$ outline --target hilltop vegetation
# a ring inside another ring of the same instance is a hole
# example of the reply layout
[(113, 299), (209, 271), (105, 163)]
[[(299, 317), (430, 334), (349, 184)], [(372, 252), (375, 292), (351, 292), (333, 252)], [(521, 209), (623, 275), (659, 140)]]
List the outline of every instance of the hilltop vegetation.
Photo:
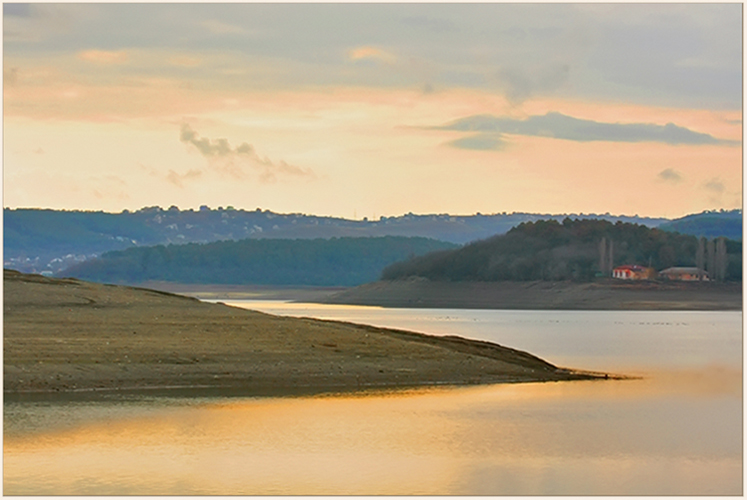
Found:
[(423, 238), (383, 237), (379, 238), (342, 238), (303, 240), (274, 239), (227, 241), (204, 244), (190, 244), (131, 248), (106, 253), (100, 257), (71, 267), (59, 274), (63, 276), (108, 283), (139, 283), (147, 281), (165, 281), (177, 283), (214, 284), (312, 285), (321, 286), (352, 286), (376, 280), (385, 266), (399, 260), (437, 250), (456, 248), (454, 244)]
[(396, 217), (382, 217), (377, 220), (356, 220), (300, 214), (281, 214), (259, 209), (250, 211), (225, 207), (181, 210), (174, 206), (167, 209), (149, 206), (133, 212), (125, 211), (118, 213), (32, 209), (4, 209), (4, 267), (30, 273), (53, 274), (109, 251), (126, 249), (131, 247), (253, 239), (307, 239), (345, 237), (417, 236), (461, 244), (502, 234), (521, 223), (541, 220), (590, 219), (635, 223), (682, 233), (712, 238), (718, 236), (741, 240), (741, 211), (706, 212), (671, 221), (667, 219), (605, 214), (558, 214), (504, 213), (467, 215), (433, 214), (418, 215), (411, 213)]
[(658, 225), (659, 229), (693, 235), (699, 237), (714, 238), (722, 236), (734, 240), (742, 240), (742, 210), (733, 210), (731, 211), (707, 211), (697, 214), (690, 215)]
[[(650, 265), (658, 270), (674, 266), (695, 266), (698, 242), (697, 237), (648, 228), (642, 225), (618, 222), (614, 224), (600, 220), (573, 220), (567, 218), (561, 223), (554, 220), (523, 223), (502, 235), (475, 242), (456, 250), (435, 252), (391, 265), (382, 272), (382, 279), (391, 280), (413, 277), (421, 277), (439, 281), (501, 281), (562, 280), (591, 281), (600, 270), (600, 242), (603, 237), (613, 242), (614, 265), (629, 264)], [(726, 280), (742, 280), (742, 242), (727, 240), (726, 245), (728, 262)]]
[[(344, 237), (417, 236), (460, 244), (503, 233), (521, 222), (552, 218), (563, 219), (564, 215), (513, 213), (460, 216), (445, 214), (416, 215), (411, 213), (396, 217), (382, 217), (377, 220), (355, 220), (299, 214), (280, 214), (260, 209), (249, 211), (225, 207), (181, 210), (174, 206), (168, 209), (146, 207), (134, 212), (125, 211), (118, 213), (29, 209), (4, 209), (4, 267), (30, 273), (56, 273), (76, 263), (101, 255), (105, 252), (132, 247), (264, 238), (305, 239)], [(600, 218), (657, 225), (667, 220), (662, 219), (590, 214), (577, 217)]]

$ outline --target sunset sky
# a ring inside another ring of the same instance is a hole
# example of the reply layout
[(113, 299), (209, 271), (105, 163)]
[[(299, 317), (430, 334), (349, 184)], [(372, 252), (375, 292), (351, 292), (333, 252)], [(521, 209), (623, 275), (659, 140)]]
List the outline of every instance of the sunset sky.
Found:
[(742, 5), (735, 4), (11, 4), (3, 6), (4, 206), (118, 211), (155, 205), (185, 209), (206, 205), (363, 218), (418, 213), (470, 214), (521, 211), (539, 213), (603, 213), (674, 217), (709, 209), (734, 209), (742, 206)]

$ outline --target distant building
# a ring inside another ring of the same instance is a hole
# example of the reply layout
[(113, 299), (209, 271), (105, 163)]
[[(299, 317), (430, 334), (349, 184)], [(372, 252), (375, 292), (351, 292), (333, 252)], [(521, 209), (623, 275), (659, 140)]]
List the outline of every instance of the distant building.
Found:
[(631, 280), (646, 280), (651, 279), (655, 276), (655, 271), (653, 268), (645, 267), (638, 265), (623, 265), (617, 267), (612, 270), (612, 277), (616, 279)]
[(699, 280), (707, 281), (709, 280), (709, 276), (707, 272), (696, 267), (671, 267), (659, 272), (660, 277), (671, 280), (690, 281), (701, 281)]

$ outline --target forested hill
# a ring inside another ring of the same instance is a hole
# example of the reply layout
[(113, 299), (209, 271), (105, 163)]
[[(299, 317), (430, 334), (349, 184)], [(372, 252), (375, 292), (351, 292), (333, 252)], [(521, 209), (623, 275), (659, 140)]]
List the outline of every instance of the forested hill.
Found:
[[(640, 225), (620, 222), (614, 224), (600, 220), (572, 220), (568, 218), (561, 223), (553, 220), (522, 223), (505, 234), (472, 243), (456, 250), (435, 252), (394, 264), (383, 270), (382, 279), (391, 280), (417, 276), (439, 281), (566, 280), (589, 281), (600, 271), (600, 243), (603, 237), (613, 245), (614, 266), (629, 264), (650, 265), (658, 271), (673, 266), (695, 266), (698, 239), (694, 236), (653, 229)], [(727, 240), (726, 245), (728, 259), (727, 280), (742, 280), (742, 241)]]
[(385, 266), (399, 260), (437, 250), (458, 247), (453, 244), (425, 238), (381, 237), (377, 238), (342, 238), (303, 240), (273, 239), (226, 241), (203, 244), (190, 244), (131, 248), (107, 253), (98, 258), (87, 261), (64, 270), (59, 275), (99, 282), (136, 284), (148, 281), (161, 281), (196, 284), (236, 284), (353, 286), (376, 280)]
[(690, 215), (664, 223), (658, 226), (662, 230), (673, 231), (702, 237), (713, 238), (722, 236), (734, 240), (742, 240), (743, 219), (741, 210), (723, 211), (707, 211), (697, 214)]
[(461, 244), (505, 233), (520, 223), (542, 220), (593, 219), (634, 223), (708, 237), (723, 236), (735, 239), (737, 230), (741, 237), (741, 211), (706, 212), (671, 221), (661, 218), (603, 214), (567, 214), (505, 213), (462, 215), (438, 214), (409, 214), (393, 217), (381, 217), (376, 220), (357, 220), (301, 214), (282, 214), (260, 209), (250, 211), (225, 207), (181, 210), (174, 206), (170, 208), (146, 207), (136, 211), (116, 213), (38, 209), (4, 209), (4, 267), (24, 272), (52, 274), (77, 263), (109, 251), (132, 247), (188, 243), (206, 243), (215, 241), (270, 238), (305, 239), (344, 237), (417, 236)]
[[(128, 211), (117, 213), (31, 209), (4, 209), (4, 267), (30, 273), (55, 273), (75, 263), (100, 255), (104, 252), (138, 246), (178, 243), (206, 243), (215, 241), (271, 238), (304, 239), (343, 237), (418, 236), (460, 244), (503, 233), (521, 222), (554, 218), (562, 221), (565, 215), (507, 213), (464, 215), (435, 214), (419, 215), (412, 213), (394, 217), (382, 217), (376, 220), (357, 220), (301, 214), (282, 214), (260, 209), (248, 211), (231, 207), (212, 209), (204, 205), (198, 210), (172, 208), (148, 207), (132, 212)], [(598, 218), (640, 223), (654, 226), (667, 221), (663, 219), (625, 216), (587, 214), (570, 217)]]

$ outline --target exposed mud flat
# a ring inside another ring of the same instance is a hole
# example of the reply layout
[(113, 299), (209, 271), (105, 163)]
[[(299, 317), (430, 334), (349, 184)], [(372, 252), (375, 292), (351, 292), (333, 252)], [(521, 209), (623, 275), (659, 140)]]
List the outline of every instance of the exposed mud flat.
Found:
[(126, 390), (182, 390), (197, 394), (220, 390), (243, 395), (272, 395), (446, 384), (470, 384), (554, 381), (605, 377), (601, 374), (559, 368), (528, 353), (490, 343), (454, 337), (442, 337), (340, 322), (282, 317), (216, 304), (204, 303), (192, 298), (147, 289), (89, 283), (71, 279), (53, 279), (6, 270), (4, 274), (4, 389), (6, 398), (43, 393), (108, 393)]

